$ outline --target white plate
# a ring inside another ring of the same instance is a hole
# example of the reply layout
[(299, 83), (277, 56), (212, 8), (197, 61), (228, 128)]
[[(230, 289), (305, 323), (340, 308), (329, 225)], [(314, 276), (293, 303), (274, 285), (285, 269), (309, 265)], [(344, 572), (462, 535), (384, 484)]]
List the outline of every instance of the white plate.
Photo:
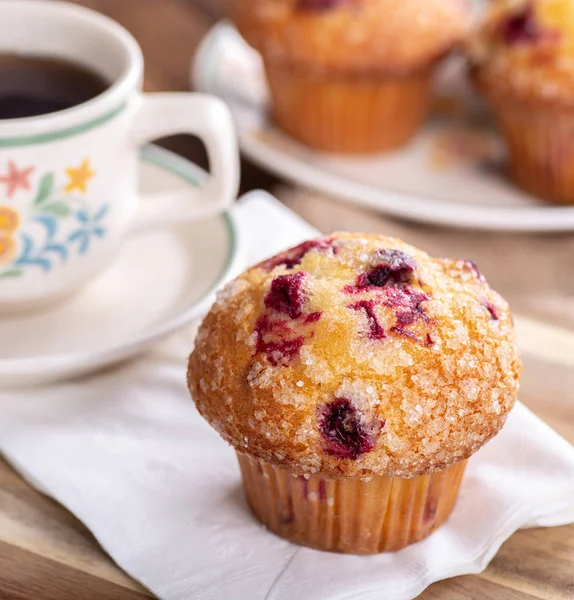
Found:
[(517, 231), (574, 231), (574, 207), (554, 206), (527, 195), (512, 185), (501, 172), (504, 156), (503, 144), (485, 117), (484, 111), (464, 81), (462, 63), (450, 62), (436, 82), (444, 115), (448, 103), (460, 115), (435, 119), (428, 124), (411, 145), (401, 151), (368, 158), (355, 158), (325, 154), (308, 149), (283, 134), (268, 122), (266, 107), (267, 92), (260, 57), (246, 45), (233, 27), (221, 22), (208, 35), (197, 52), (192, 74), (195, 89), (219, 95), (228, 102), (235, 116), (242, 150), (247, 156), (267, 169), (296, 182), (358, 204), (374, 208), (395, 216), (423, 222), (464, 228)]
[[(208, 220), (135, 236), (126, 242), (116, 263), (105, 273), (70, 300), (40, 313), (0, 318), (0, 386), (35, 385), (86, 373), (141, 353), (155, 342), (188, 323), (209, 307), (214, 290), (236, 270), (239, 261), (237, 229), (231, 214), (227, 214)], [(200, 185), (205, 175), (201, 169), (176, 155), (156, 147), (147, 147), (142, 154), (142, 191), (148, 192)]]

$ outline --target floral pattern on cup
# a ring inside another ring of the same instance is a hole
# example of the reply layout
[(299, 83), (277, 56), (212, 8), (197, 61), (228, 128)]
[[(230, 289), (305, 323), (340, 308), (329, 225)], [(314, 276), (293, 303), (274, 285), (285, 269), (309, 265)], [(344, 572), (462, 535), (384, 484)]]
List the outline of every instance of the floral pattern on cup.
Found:
[[(106, 203), (92, 207), (85, 198), (90, 182), (96, 173), (91, 167), (89, 159), (85, 159), (77, 166), (73, 165), (64, 169), (63, 178), (58, 173), (50, 172), (43, 173), (34, 188), (30, 182), (35, 166), (22, 167), (9, 160), (5, 173), (0, 173), (0, 197), (4, 203), (0, 204), (0, 279), (22, 278), (28, 270), (39, 269), (47, 273), (59, 264), (65, 264), (72, 255), (86, 255), (97, 240), (105, 238), (107, 231), (105, 221), (110, 207)], [(27, 190), (33, 195), (32, 209), (25, 224), (15, 208), (8, 205), (16, 193)]]
[(0, 266), (7, 264), (13, 259), (16, 251), (16, 244), (14, 240), (14, 234), (18, 228), (20, 223), (20, 219), (18, 213), (13, 209), (7, 206), (0, 206)]
[(8, 198), (12, 198), (18, 189), (30, 190), (31, 186), (29, 179), (35, 167), (31, 166), (23, 168), (19, 168), (14, 162), (10, 160), (7, 165), (7, 172), (0, 176), (0, 181), (3, 185)]

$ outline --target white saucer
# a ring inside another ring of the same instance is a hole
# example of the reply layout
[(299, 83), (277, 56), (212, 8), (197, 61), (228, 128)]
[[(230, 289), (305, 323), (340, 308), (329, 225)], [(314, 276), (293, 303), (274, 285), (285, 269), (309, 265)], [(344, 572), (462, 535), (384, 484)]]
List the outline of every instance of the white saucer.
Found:
[(462, 116), (432, 120), (409, 147), (396, 152), (368, 158), (354, 158), (320, 153), (298, 144), (268, 123), (266, 106), (267, 92), (260, 56), (246, 45), (235, 29), (227, 23), (220, 23), (208, 34), (197, 52), (192, 73), (194, 89), (219, 95), (227, 101), (234, 113), (242, 149), (247, 156), (265, 168), (293, 181), (357, 204), (373, 208), (398, 217), (429, 223), (465, 228), (516, 231), (574, 231), (574, 207), (554, 206), (526, 194), (515, 187), (495, 168), (486, 168), (487, 164), (502, 163), (504, 147), (462, 76), (462, 63), (450, 62), (437, 83), (439, 96), (462, 112)]
[[(232, 216), (227, 214), (219, 217), (170, 229), (137, 235), (126, 242), (116, 264), (72, 299), (40, 313), (8, 317), (0, 320), (0, 386), (35, 385), (83, 374), (136, 355), (158, 340), (187, 324), (210, 306), (213, 293), (239, 266), (237, 228)], [(147, 147), (142, 154), (142, 191), (151, 192), (162, 189), (200, 185), (205, 173), (196, 166), (176, 155), (156, 147)]]

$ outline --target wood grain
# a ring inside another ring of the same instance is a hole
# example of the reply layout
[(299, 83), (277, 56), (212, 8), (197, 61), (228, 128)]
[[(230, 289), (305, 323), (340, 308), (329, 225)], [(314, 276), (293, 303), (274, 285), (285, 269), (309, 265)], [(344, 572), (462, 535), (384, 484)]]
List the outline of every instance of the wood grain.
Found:
[(504, 545), (487, 570), (480, 578), (546, 600), (572, 600), (574, 593), (574, 526), (557, 528), (543, 528), (518, 532)]
[(46, 600), (100, 600), (104, 598), (108, 600), (134, 600), (149, 597), (144, 594), (108, 581), (104, 579), (75, 569), (34, 553), (0, 542), (0, 568), (1, 578), (0, 599), (5, 600), (22, 600), (31, 598)]
[[(517, 315), (517, 329), (525, 360), (521, 400), (570, 441), (574, 442), (574, 313), (574, 237), (565, 235), (513, 235), (461, 232), (426, 227), (389, 219), (366, 209), (359, 209), (309, 191), (284, 185), (274, 188), (279, 198), (322, 231), (359, 230), (399, 236), (438, 255), (473, 257), (496, 288), (511, 301)], [(56, 503), (35, 491), (0, 459), (0, 600), (106, 600), (146, 598), (151, 594), (122, 572), (100, 548), (93, 537), (81, 523)], [(486, 571), (479, 575), (459, 577), (432, 585), (418, 600), (574, 600), (574, 526), (556, 528), (519, 531), (504, 544)], [(205, 32), (222, 12), (224, 0), (81, 0), (77, 3), (92, 7), (121, 22), (141, 43), (146, 61), (145, 86), (147, 91), (186, 90), (191, 56)], [(200, 144), (189, 138), (180, 137), (167, 141), (169, 147), (205, 166), (207, 162)], [(244, 162), (243, 189), (274, 186), (277, 180)]]
[(0, 463), (0, 542), (43, 556), (49, 556), (51, 560), (123, 587), (138, 591), (142, 589), (106, 559), (106, 555), (99, 549), (92, 536), (84, 526), (62, 507), (50, 499), (36, 492), (4, 463)]
[(534, 600), (539, 598), (539, 596), (533, 596), (514, 590), (505, 588), (501, 589), (500, 585), (485, 580), (479, 581), (476, 577), (466, 576), (455, 579), (440, 582), (432, 586), (423, 594), (418, 599), (423, 600), (460, 600)]

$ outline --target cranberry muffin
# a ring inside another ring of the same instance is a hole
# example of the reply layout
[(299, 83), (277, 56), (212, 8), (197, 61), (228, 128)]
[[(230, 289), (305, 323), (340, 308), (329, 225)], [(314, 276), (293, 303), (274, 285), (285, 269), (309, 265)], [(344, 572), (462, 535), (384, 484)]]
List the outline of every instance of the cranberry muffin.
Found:
[(464, 0), (267, 0), (231, 0), (231, 16), (244, 37), (263, 57), (271, 93), (273, 118), (283, 130), (306, 145), (325, 151), (352, 153), (374, 153), (402, 145), (413, 135), (427, 114), (433, 69), (439, 60), (464, 38), (470, 16)]
[(508, 143), (511, 176), (516, 183), (527, 191), (539, 197), (563, 203), (574, 203), (574, 3), (570, 0), (499, 0), (492, 5), (480, 27), (470, 40), (469, 51), (472, 78), (493, 109), (501, 131)]
[(250, 269), (225, 288), (201, 326), (189, 362), (188, 385), (199, 411), (237, 452), (247, 498), (255, 515), (272, 531), (292, 541), (325, 550), (363, 554), (395, 550), (422, 539), (445, 522), (454, 507), (467, 459), (499, 431), (516, 399), (520, 366), (508, 304), (491, 289), (472, 261), (437, 259), (399, 240), (380, 236), (341, 233), (304, 243)]

